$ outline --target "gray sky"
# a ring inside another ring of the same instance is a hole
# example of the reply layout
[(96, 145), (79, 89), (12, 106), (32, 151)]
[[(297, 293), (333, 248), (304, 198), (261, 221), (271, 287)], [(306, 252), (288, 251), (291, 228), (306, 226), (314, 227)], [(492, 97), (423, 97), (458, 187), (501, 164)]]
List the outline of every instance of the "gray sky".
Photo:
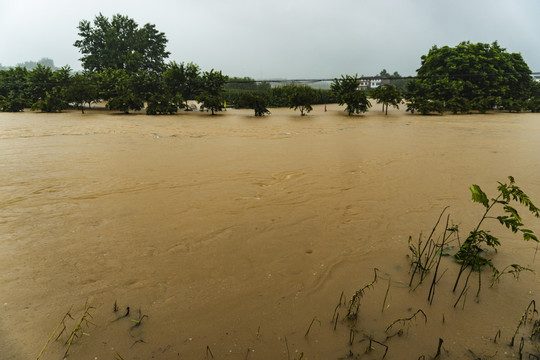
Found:
[(217, 69), (230, 76), (248, 76), (256, 78), (333, 78), (345, 74), (374, 75), (384, 68), (391, 72), (397, 71), (403, 75), (414, 75), (420, 64), (420, 56), (427, 53), (432, 46), (454, 46), (463, 41), (491, 43), (496, 40), (510, 52), (520, 52), (532, 71), (540, 71), (540, 47), (537, 40), (540, 30), (540, 0), (534, 0), (294, 0), (153, 0), (145, 2), (129, 0), (0, 0), (0, 65), (9, 66), (29, 60), (36, 61), (44, 57), (52, 58), (57, 66), (69, 65), (76, 70), (80, 69), (80, 54), (73, 44), (79, 37), (77, 27), (80, 20), (93, 20), (99, 12), (110, 18), (113, 14), (120, 13), (136, 20), (140, 26), (149, 23), (155, 24), (157, 29), (165, 33), (168, 40), (169, 60), (180, 62), (195, 62), (204, 70)]

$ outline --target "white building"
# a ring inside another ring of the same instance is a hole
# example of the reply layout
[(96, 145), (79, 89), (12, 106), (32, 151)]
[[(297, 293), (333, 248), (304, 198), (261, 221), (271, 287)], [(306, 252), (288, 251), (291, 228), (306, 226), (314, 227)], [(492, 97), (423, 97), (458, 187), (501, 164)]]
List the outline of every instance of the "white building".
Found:
[(383, 80), (381, 79), (361, 79), (361, 81), (359, 87), (361, 89), (376, 88), (382, 85), (383, 84)]

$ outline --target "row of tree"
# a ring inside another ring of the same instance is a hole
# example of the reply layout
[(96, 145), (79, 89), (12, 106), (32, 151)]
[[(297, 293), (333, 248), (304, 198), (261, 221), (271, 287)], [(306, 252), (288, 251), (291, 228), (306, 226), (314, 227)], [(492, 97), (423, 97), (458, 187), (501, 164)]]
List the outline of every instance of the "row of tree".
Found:
[(359, 76), (346, 75), (334, 80), (330, 90), (315, 90), (308, 86), (295, 84), (273, 87), (268, 82), (257, 82), (249, 78), (229, 78), (218, 71), (203, 72), (196, 64), (167, 62), (166, 36), (150, 23), (140, 27), (134, 20), (118, 14), (109, 19), (100, 13), (93, 22), (82, 20), (78, 27), (80, 39), (73, 44), (82, 54), (83, 73), (72, 74), (70, 67), (56, 69), (38, 64), (31, 71), (21, 66), (0, 71), (0, 111), (19, 111), (26, 107), (47, 112), (60, 111), (70, 106), (77, 106), (84, 112), (84, 106), (97, 101), (106, 101), (109, 109), (127, 112), (145, 107), (148, 114), (171, 114), (188, 105), (186, 100), (196, 100), (213, 113), (222, 110), (226, 102), (237, 107), (254, 108), (256, 116), (268, 113), (267, 107), (286, 106), (299, 110), (302, 115), (310, 111), (312, 104), (337, 102), (345, 106), (349, 115), (363, 113), (370, 107), (369, 96), (382, 104), (386, 113), (389, 105), (397, 107), (404, 99), (408, 111), (425, 114), (448, 111), (456, 113), (483, 112), (493, 109), (501, 109), (509, 111), (540, 111), (540, 84), (531, 79), (531, 71), (520, 54), (508, 53), (496, 43), (490, 44), (464, 42), (455, 47), (434, 47), (421, 58), (422, 62), (415, 78), (403, 79), (398, 73), (390, 74), (384, 70), (378, 75), (390, 83), (368, 91), (362, 90)]
[(131, 72), (125, 69), (105, 68), (99, 71), (88, 71), (72, 74), (70, 68), (66, 67), (53, 71), (48, 67), (40, 65), (30, 71), (20, 66), (0, 71), (0, 111), (20, 111), (28, 107), (46, 112), (57, 112), (76, 105), (84, 112), (84, 107), (98, 101), (106, 101), (108, 109), (126, 112), (142, 109), (145, 105), (147, 114), (173, 114), (180, 108), (187, 107), (185, 99), (197, 99), (204, 107), (213, 112), (221, 110), (223, 106), (222, 89), (228, 77), (217, 71), (202, 72), (198, 66), (192, 63), (185, 64), (169, 63), (161, 74), (143, 70)]

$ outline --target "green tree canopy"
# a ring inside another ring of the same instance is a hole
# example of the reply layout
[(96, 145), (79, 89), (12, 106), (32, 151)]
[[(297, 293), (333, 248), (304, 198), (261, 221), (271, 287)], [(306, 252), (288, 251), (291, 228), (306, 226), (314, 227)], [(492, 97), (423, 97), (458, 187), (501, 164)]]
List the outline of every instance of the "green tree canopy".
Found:
[[(419, 83), (414, 89), (423, 89), (421, 96), (426, 99), (415, 97), (414, 101), (420, 103), (428, 101), (437, 101), (441, 103), (443, 108), (455, 112), (467, 112), (471, 109), (484, 112), (497, 106), (506, 107), (507, 110), (514, 110), (524, 104), (529, 94), (532, 80), (530, 76), (531, 72), (521, 55), (516, 53), (509, 53), (496, 42), (492, 44), (463, 42), (455, 47), (446, 46), (439, 48), (435, 45), (427, 55), (422, 55), (422, 65), (417, 71), (417, 78), (411, 81)], [(410, 94), (406, 97), (412, 98)]]
[(28, 96), (27, 79), (28, 81), (28, 72), (26, 68), (18, 66), (18, 67), (11, 68), (4, 70), (0, 70), (0, 111), (15, 112), (22, 111), (24, 107), (29, 105)]
[(222, 94), (224, 85), (228, 78), (227, 76), (223, 75), (221, 71), (214, 71), (213, 69), (209, 72), (204, 72), (201, 79), (201, 92), (196, 99), (202, 104), (202, 107), (207, 109), (211, 111), (212, 115), (214, 115), (216, 111), (221, 111), (223, 108), (224, 98), (223, 100)]
[(131, 110), (141, 110), (144, 106), (144, 99), (141, 93), (144, 79), (139, 75), (127, 73), (125, 70), (121, 69), (112, 70), (108, 69), (100, 73), (100, 79), (103, 98), (108, 100), (107, 107), (112, 110), (120, 110), (127, 114)]
[(335, 79), (331, 85), (331, 89), (335, 94), (335, 95), (340, 106), (346, 104), (346, 111), (348, 112), (349, 116), (354, 113), (362, 113), (367, 111), (371, 105), (364, 91), (359, 89), (359, 87), (361, 80), (358, 75), (352, 76), (348, 75), (344, 76), (342, 75), (341, 79)]
[(81, 59), (84, 70), (100, 71), (106, 68), (117, 69), (123, 69), (130, 73), (142, 70), (160, 73), (165, 70), (165, 59), (171, 54), (166, 51), (167, 40), (164, 33), (160, 32), (151, 24), (145, 24), (142, 28), (132, 19), (119, 14), (114, 15), (111, 20), (99, 13), (94, 20), (93, 26), (88, 20), (81, 20), (78, 27), (80, 39), (73, 43), (83, 55)]
[(163, 74), (163, 79), (168, 92), (177, 96), (181, 96), (185, 101), (190, 100), (194, 100), (200, 92), (202, 85), (202, 79), (200, 73), (200, 67), (192, 62), (185, 64), (183, 63), (179, 64), (173, 61), (167, 67), (167, 68)]
[(66, 88), (66, 97), (68, 101), (80, 107), (82, 113), (84, 114), (84, 105), (88, 103), (88, 107), (93, 102), (97, 101), (99, 97), (98, 88), (96, 83), (98, 78), (93, 73), (85, 72), (74, 74), (71, 78), (70, 85)]
[(289, 108), (293, 108), (295, 110), (299, 109), (302, 117), (312, 110), (312, 105), (316, 100), (317, 95), (316, 91), (312, 88), (306, 85), (288, 85), (283, 87), (285, 91), (288, 95), (288, 104)]
[(270, 114), (270, 112), (267, 108), (267, 101), (263, 95), (255, 94), (250, 92), (246, 92), (241, 94), (238, 102), (240, 107), (253, 109), (255, 116), (263, 116), (266, 114)]
[(382, 104), (386, 116), (388, 111), (388, 106), (391, 105), (396, 108), (399, 108), (399, 104), (401, 103), (402, 99), (402, 95), (400, 89), (393, 85), (383, 85), (371, 90), (370, 95), (373, 99), (375, 99), (377, 103)]

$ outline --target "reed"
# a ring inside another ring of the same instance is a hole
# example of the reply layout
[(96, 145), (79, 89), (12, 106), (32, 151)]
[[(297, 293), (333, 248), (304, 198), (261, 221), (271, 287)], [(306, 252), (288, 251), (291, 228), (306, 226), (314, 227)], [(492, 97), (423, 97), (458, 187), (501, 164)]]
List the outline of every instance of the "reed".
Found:
[(60, 327), (60, 326), (64, 327), (62, 329), (59, 333), (55, 340), (56, 340), (64, 333), (67, 328), (65, 322), (68, 317), (72, 319), (74, 319), (73, 318), (70, 313), (72, 309), (71, 307), (66, 314), (63, 317), (52, 333), (44, 346), (38, 355), (36, 359), (37, 360), (41, 359), (40, 358), (43, 354), (45, 350)]
[(422, 239), (422, 233), (420, 234), (416, 243), (413, 243), (412, 236), (409, 236), (408, 244), (411, 255), (411, 275), (409, 285), (411, 288), (416, 275), (419, 274), (419, 279), (417, 285), (413, 288), (416, 289), (421, 284), (435, 263), (438, 250), (442, 252), (444, 250), (439, 243), (434, 239), (434, 235), (439, 225), (442, 218), (448, 207), (445, 207), (439, 216), (430, 234), (424, 243)]
[(88, 319), (92, 317), (91, 311), (96, 309), (87, 302), (85, 305), (84, 311), (73, 330), (72, 331), (65, 344), (67, 346), (66, 350), (64, 354), (64, 358), (67, 357), (69, 351), (74, 341), (82, 335), (89, 336), (89, 334), (83, 331), (83, 325), (87, 326), (92, 325), (97, 326)]

